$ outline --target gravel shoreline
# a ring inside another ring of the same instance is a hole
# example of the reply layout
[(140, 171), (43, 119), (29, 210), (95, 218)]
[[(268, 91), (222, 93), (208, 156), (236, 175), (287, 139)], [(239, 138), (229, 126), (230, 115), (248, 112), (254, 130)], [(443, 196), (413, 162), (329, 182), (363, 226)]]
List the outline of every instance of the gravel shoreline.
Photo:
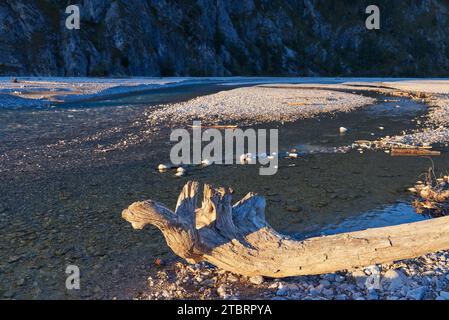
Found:
[(267, 122), (291, 122), (301, 119), (313, 117), (323, 113), (347, 112), (374, 103), (375, 99), (356, 94), (325, 90), (315, 90), (311, 89), (303, 90), (284, 88), (269, 88), (257, 86), (240, 88), (200, 97), (185, 102), (166, 105), (148, 115), (148, 122), (155, 126), (162, 124), (172, 126), (183, 124), (190, 121), (201, 120), (204, 124), (235, 123), (242, 125), (249, 125)]
[(382, 93), (387, 94), (415, 99), (427, 104), (429, 108), (427, 115), (423, 120), (416, 120), (421, 127), (421, 129), (411, 131), (392, 137), (385, 137), (380, 140), (385, 146), (400, 144), (405, 144), (419, 146), (425, 145), (440, 144), (447, 146), (449, 143), (449, 84), (447, 80), (417, 80), (413, 81), (391, 82), (381, 82), (377, 84), (377, 88), (364, 88), (370, 90), (375, 90)]
[(244, 299), (257, 300), (261, 299), (272, 300), (449, 300), (449, 251), (445, 251), (426, 255), (417, 258), (394, 263), (370, 266), (342, 272), (313, 276), (292, 277), (284, 279), (266, 279), (262, 277), (246, 277), (233, 274), (216, 268), (206, 263), (194, 265), (188, 265), (181, 262), (170, 263), (170, 266), (161, 267), (155, 265), (150, 272), (147, 283), (149, 289), (135, 298), (140, 300), (203, 299), (213, 299), (236, 300)]
[(420, 145), (443, 144), (447, 145), (449, 142), (449, 98), (447, 95), (437, 94), (426, 100), (426, 102), (429, 106), (430, 109), (422, 124), (423, 129), (393, 137), (387, 137), (380, 140), (386, 145), (397, 144), (399, 143), (411, 145)]

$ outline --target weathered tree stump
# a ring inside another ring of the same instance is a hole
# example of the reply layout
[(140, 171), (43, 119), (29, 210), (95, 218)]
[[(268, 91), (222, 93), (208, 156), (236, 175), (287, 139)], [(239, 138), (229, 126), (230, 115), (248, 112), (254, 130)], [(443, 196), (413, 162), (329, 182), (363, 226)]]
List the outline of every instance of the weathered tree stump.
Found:
[(204, 186), (203, 202), (201, 208), (197, 208), (198, 182), (188, 182), (184, 187), (179, 197), (175, 212), (154, 201), (136, 202), (121, 214), (136, 229), (141, 229), (148, 224), (154, 225), (162, 231), (169, 246), (176, 254), (191, 263), (206, 261), (222, 269), (246, 276), (258, 275), (277, 278), (291, 276), (321, 274), (381, 263), (417, 257), (424, 254), (449, 248), (449, 217), (428, 220), (414, 223), (321, 237), (312, 238), (301, 241), (294, 240), (278, 233), (267, 224), (264, 213), (265, 203), (264, 197), (251, 193), (235, 204), (231, 204), (231, 188), (214, 188), (208, 184)]

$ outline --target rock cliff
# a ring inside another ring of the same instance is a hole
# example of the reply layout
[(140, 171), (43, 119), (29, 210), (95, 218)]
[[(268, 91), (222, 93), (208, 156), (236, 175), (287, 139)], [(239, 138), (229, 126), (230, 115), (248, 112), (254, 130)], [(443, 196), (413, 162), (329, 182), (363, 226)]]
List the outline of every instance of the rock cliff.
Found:
[[(331, 76), (447, 76), (449, 72), (449, 2), (442, 0), (375, 1), (381, 10), (381, 30), (369, 30), (365, 29), (365, 8), (374, 1), (324, 0), (88, 0), (69, 1), (52, 0), (0, 0), (0, 75), (8, 76), (23, 75), (70, 76), (212, 76), (247, 75)], [(65, 8), (71, 4), (78, 4), (81, 12), (81, 30), (68, 30), (65, 26)]]

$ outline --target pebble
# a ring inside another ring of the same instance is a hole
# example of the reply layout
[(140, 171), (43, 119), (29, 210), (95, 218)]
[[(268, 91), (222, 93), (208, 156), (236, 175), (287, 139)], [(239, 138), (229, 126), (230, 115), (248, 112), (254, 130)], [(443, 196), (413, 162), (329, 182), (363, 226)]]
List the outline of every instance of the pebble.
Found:
[(249, 278), (250, 283), (251, 283), (255, 285), (260, 285), (264, 282), (264, 278), (261, 276), (254, 276)]
[(313, 296), (317, 296), (319, 295), (321, 291), (316, 289), (317, 288), (313, 288), (309, 290), (309, 294)]
[(427, 291), (427, 288), (423, 286), (409, 291), (408, 292), (406, 297), (410, 299), (417, 300), (422, 300), (424, 297)]
[(326, 275), (321, 275), (321, 278), (330, 282), (336, 281), (336, 279), (337, 275), (333, 274), (324, 274)]
[(8, 263), (14, 263), (18, 261), (23, 257), (20, 256), (13, 256), (8, 259)]
[(344, 276), (340, 275), (335, 275), (335, 281), (338, 282), (343, 282), (346, 278)]
[(16, 283), (18, 286), (22, 286), (25, 282), (25, 279), (23, 278), (19, 278)]
[(449, 292), (445, 291), (441, 291), (439, 294), (439, 297), (444, 300), (449, 300)]
[(378, 274), (382, 271), (381, 270), (378, 266), (374, 265), (372, 266), (368, 266), (370, 267), (365, 268), (365, 274), (370, 275), (374, 274)]
[(278, 289), (276, 293), (277, 296), (284, 296), (288, 295), (288, 289), (284, 287), (283, 287), (279, 289)]
[(217, 293), (221, 298), (225, 298), (227, 294), (226, 292), (227, 288), (224, 284), (220, 285), (217, 289)]
[(368, 300), (378, 300), (379, 298), (378, 292), (375, 290), (369, 290), (367, 297)]
[(215, 281), (212, 279), (208, 279), (204, 280), (202, 284), (206, 287), (213, 287), (215, 285)]
[(207, 159), (201, 161), (202, 165), (206, 167), (212, 165), (213, 163), (211, 160)]
[(240, 164), (247, 164), (248, 160), (247, 156), (246, 154), (242, 154), (239, 158), (240, 162)]
[(287, 206), (286, 209), (287, 211), (292, 212), (301, 212), (302, 210), (302, 208), (298, 206), (297, 206), (289, 205), (291, 206)]
[(285, 286), (288, 290), (292, 291), (296, 291), (300, 290), (299, 286), (297, 284), (289, 283), (290, 284), (286, 284)]
[(323, 293), (326, 297), (332, 297), (334, 294), (334, 290), (332, 289), (325, 289), (324, 288)]
[(170, 169), (171, 167), (170, 165), (160, 164), (159, 163), (158, 170), (160, 171), (164, 171)]
[(185, 174), (187, 170), (183, 167), (178, 167), (177, 170), (178, 173), (184, 173)]
[(327, 280), (324, 279), (319, 282), (320, 284), (321, 285), (325, 288), (327, 288), (331, 286), (331, 283)]
[(356, 284), (359, 288), (364, 289), (366, 288), (366, 284), (368, 277), (363, 270), (357, 270), (352, 273), (352, 276), (355, 280)]
[(185, 172), (177, 172), (175, 175), (175, 176), (180, 177), (181, 177), (185, 176)]
[(404, 278), (405, 278), (404, 274), (399, 271), (391, 269), (385, 273), (385, 274), (382, 280), (382, 285), (386, 287), (387, 289), (392, 291), (396, 290), (400, 288), (404, 285)]
[(227, 281), (231, 282), (235, 282), (239, 281), (238, 277), (236, 277), (236, 276), (232, 274), (228, 274), (227, 279)]

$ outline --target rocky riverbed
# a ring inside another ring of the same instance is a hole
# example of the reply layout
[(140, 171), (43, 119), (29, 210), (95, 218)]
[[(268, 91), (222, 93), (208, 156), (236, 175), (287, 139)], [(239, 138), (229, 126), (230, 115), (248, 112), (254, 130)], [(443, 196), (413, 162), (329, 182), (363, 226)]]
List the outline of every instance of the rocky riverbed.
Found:
[[(186, 179), (197, 179), (202, 182), (233, 186), (240, 192), (257, 192), (267, 197), (270, 223), (282, 233), (319, 232), (328, 224), (338, 224), (346, 219), (353, 221), (363, 213), (367, 213), (364, 226), (372, 227), (374, 214), (380, 210), (391, 218), (398, 203), (410, 203), (408, 189), (431, 163), (426, 158), (395, 159), (382, 152), (313, 154), (295, 159), (284, 159), (274, 180), (260, 177), (253, 166), (212, 166), (192, 173), (190, 177), (181, 178), (155, 172), (154, 168), (168, 157), (170, 148), (167, 128), (176, 122), (152, 122), (150, 118), (158, 113), (158, 108), (171, 108), (176, 120), (183, 120), (177, 110), (188, 110), (191, 105), (196, 113), (186, 113), (192, 118), (210, 111), (211, 116), (199, 118), (211, 123), (249, 121), (252, 115), (258, 121), (286, 121), (280, 132), (281, 148), (286, 149), (304, 143), (314, 146), (345, 146), (358, 139), (380, 139), (388, 135), (400, 137), (403, 129), (407, 135), (447, 127), (447, 108), (434, 99), (443, 99), (446, 93), (433, 90), (423, 97), (413, 94), (405, 96), (418, 98), (420, 106), (413, 106), (407, 98), (381, 106), (378, 110), (393, 110), (397, 103), (407, 116), (399, 115), (400, 122), (395, 122), (387, 111), (388, 120), (371, 114), (363, 106), (368, 99), (366, 91), (392, 94), (409, 89), (381, 88), (382, 84), (369, 83), (335, 85), (313, 84), (281, 89), (256, 87), (220, 95), (220, 99), (209, 91), (202, 101), (212, 98), (220, 103), (207, 105), (192, 101), (192, 88), (183, 100), (178, 90), (160, 92), (153, 96), (165, 101), (147, 105), (136, 98), (135, 105), (101, 105), (92, 108), (84, 105), (50, 108), (1, 109), (0, 122), (0, 206), (1, 252), (0, 273), (4, 276), (0, 285), (0, 297), (19, 299), (81, 299), (178, 298), (305, 298), (349, 299), (366, 298), (374, 292), (357, 286), (353, 271), (318, 277), (303, 277), (280, 280), (248, 279), (225, 273), (205, 265), (189, 268), (171, 263), (173, 257), (159, 232), (134, 232), (120, 216), (121, 211), (134, 201), (154, 199), (174, 207), (175, 194)], [(391, 267), (407, 275), (407, 294), (388, 292), (385, 286), (373, 291), (382, 299), (390, 297), (406, 298), (409, 291), (426, 286), (424, 298), (433, 300), (443, 295), (447, 285), (445, 261), (429, 256), (393, 266), (381, 266), (382, 278)], [(75, 293), (65, 291), (65, 269), (69, 263), (81, 266), (83, 291)], [(278, 114), (268, 117), (269, 105), (264, 104), (259, 94), (265, 91)], [(438, 170), (447, 170), (447, 152), (433, 160)], [(165, 267), (148, 267), (157, 256), (169, 261)], [(143, 291), (148, 272), (152, 278), (152, 285)], [(345, 135), (339, 135), (338, 128), (342, 125), (350, 129)], [(211, 274), (202, 280), (194, 278), (203, 271)], [(323, 279), (331, 282), (330, 287), (319, 287)], [(297, 285), (298, 290), (281, 290), (291, 284)], [(247, 104), (247, 110), (238, 109), (237, 102)], [(203, 284), (205, 280), (215, 277), (214, 283)], [(291, 123), (286, 119), (290, 117), (302, 119)], [(430, 106), (427, 114), (422, 99)], [(253, 92), (250, 98), (245, 98), (244, 92)], [(178, 105), (175, 101), (187, 101)]]
[(152, 267), (147, 282), (148, 287), (146, 291), (140, 294), (136, 299), (227, 299), (231, 300), (248, 299), (293, 300), (449, 300), (449, 252), (445, 251), (426, 255), (418, 258), (389, 264), (375, 265), (353, 270), (316, 276), (293, 277), (284, 279), (267, 279), (259, 276), (251, 277), (240, 276), (216, 268), (206, 263), (190, 265), (178, 261), (168, 264), (171, 266), (161, 266), (160, 260)]

